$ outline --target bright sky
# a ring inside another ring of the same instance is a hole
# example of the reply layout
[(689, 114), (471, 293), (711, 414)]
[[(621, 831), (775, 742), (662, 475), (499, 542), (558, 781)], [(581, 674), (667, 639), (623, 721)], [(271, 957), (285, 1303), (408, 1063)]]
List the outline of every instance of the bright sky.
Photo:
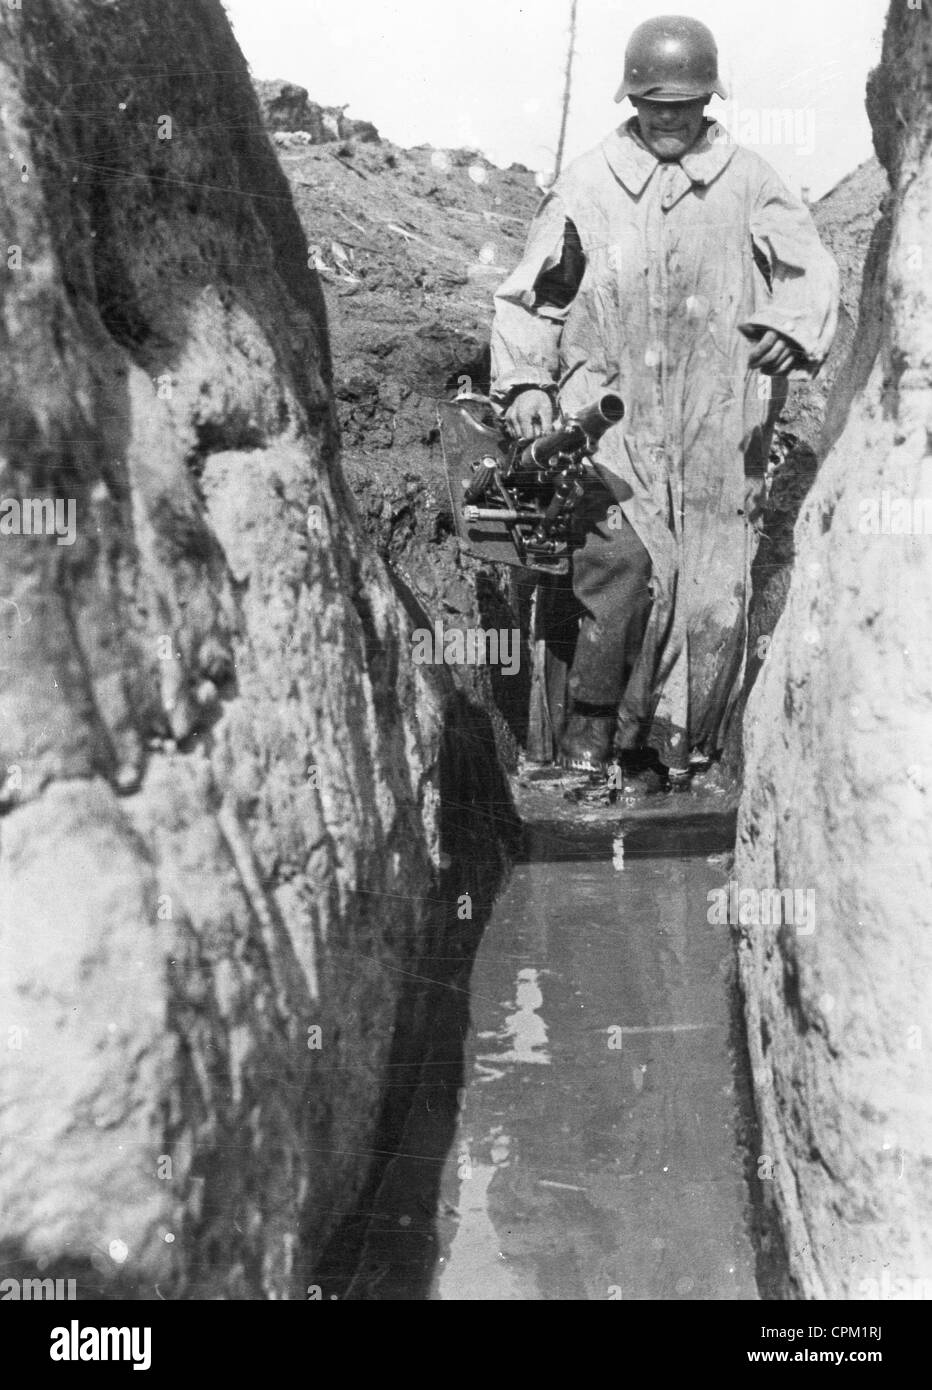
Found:
[[(466, 0), (461, 4), (427, 0), (223, 0), (254, 77), (287, 79), (308, 88), (311, 99), (326, 105), (349, 105), (348, 115), (372, 120), (383, 135), (398, 144), (478, 148), (500, 166), (516, 161), (538, 170), (551, 170), (557, 141), (570, 4), (563, 0)], [(710, 109), (739, 139), (770, 161), (796, 194), (806, 185), (816, 199), (873, 152), (864, 106), (864, 85), (869, 70), (878, 60), (887, 0), (777, 0), (767, 5), (747, 0), (690, 0), (680, 11), (704, 20), (715, 32), (730, 101), (713, 100)], [(641, 20), (677, 7), (634, 0), (579, 0), (578, 40), (566, 157), (581, 153), (632, 112), (629, 104), (614, 105), (628, 33)]]

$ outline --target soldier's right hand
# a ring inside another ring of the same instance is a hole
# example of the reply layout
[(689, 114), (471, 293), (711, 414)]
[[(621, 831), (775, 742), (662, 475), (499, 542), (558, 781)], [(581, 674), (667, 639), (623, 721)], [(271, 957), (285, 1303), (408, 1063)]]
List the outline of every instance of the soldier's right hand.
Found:
[(529, 388), (519, 393), (505, 412), (505, 420), (517, 439), (530, 439), (535, 438), (552, 430), (554, 417), (553, 403), (548, 393), (536, 388)]

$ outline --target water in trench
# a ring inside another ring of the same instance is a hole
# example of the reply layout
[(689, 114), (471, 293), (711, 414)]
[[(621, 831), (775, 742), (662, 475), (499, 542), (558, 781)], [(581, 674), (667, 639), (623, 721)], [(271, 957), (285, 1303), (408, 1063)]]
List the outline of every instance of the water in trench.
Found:
[(510, 1300), (757, 1299), (747, 1157), (738, 1138), (743, 1131), (741, 1060), (733, 1048), (732, 948), (727, 927), (708, 923), (709, 893), (726, 881), (721, 856), (711, 852), (724, 837), (714, 818), (692, 824), (668, 820), (624, 834), (584, 825), (569, 840), (538, 824), (483, 934), (470, 977), (445, 984), (433, 1041), (400, 1139), (370, 1205), (361, 1255), (346, 1296), (358, 1299)]

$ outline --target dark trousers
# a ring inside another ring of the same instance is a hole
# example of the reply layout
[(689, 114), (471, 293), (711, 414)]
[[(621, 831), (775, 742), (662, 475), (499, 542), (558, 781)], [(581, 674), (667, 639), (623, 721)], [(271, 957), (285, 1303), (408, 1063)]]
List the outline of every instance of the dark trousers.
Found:
[(569, 692), (576, 702), (594, 706), (617, 707), (622, 698), (634, 662), (640, 651), (652, 601), (650, 589), (651, 562), (647, 551), (606, 486), (598, 480), (587, 483), (586, 496), (577, 511), (572, 568), (572, 590), (582, 610), (569, 679)]

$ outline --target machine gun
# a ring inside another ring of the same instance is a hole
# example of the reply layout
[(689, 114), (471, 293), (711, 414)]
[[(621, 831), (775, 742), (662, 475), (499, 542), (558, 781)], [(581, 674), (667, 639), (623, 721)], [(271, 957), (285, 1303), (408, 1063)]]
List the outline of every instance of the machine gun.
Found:
[(624, 417), (625, 408), (620, 395), (605, 392), (587, 407), (566, 417), (557, 429), (532, 441), (511, 440), (500, 421), (491, 427), (478, 421), (463, 401), (441, 402), (439, 410), (440, 432), (456, 529), (463, 549), (482, 558), (520, 566), (543, 573), (562, 574), (568, 570), (574, 512), (585, 491), (582, 480), (602, 435)]

